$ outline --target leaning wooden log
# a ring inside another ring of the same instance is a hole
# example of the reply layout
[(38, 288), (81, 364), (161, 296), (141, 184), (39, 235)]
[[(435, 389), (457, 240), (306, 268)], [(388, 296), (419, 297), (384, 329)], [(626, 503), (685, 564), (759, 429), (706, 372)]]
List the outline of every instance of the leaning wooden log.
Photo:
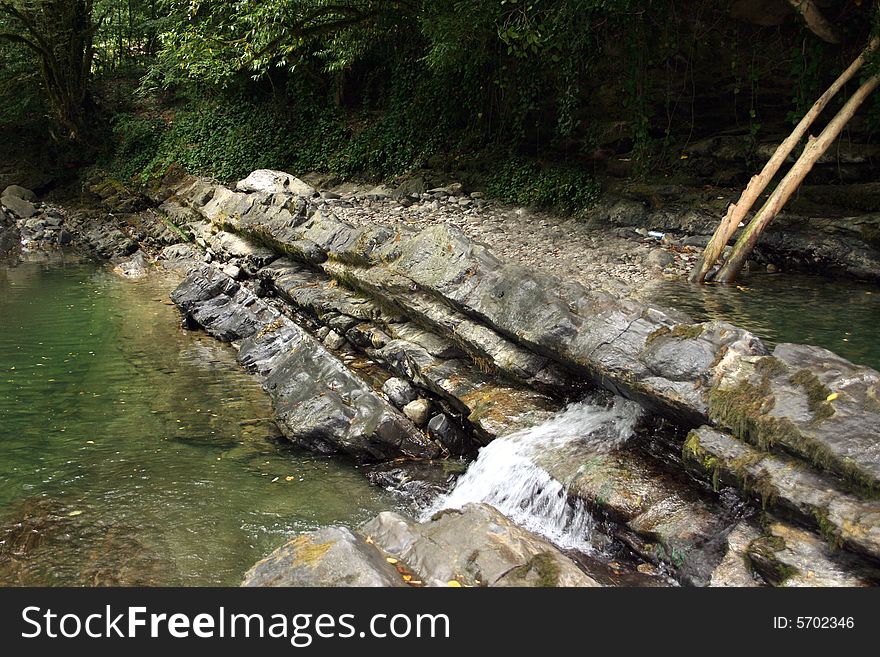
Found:
[(812, 0), (789, 0), (789, 4), (802, 16), (808, 28), (821, 39), (826, 42), (835, 44), (840, 43), (841, 39), (837, 31), (827, 20), (819, 9)]
[(700, 258), (696, 263), (689, 277), (690, 282), (703, 283), (709, 272), (716, 263), (723, 250), (760, 196), (818, 116), (843, 86), (853, 78), (863, 65), (868, 55), (878, 47), (879, 41), (876, 37), (865, 49), (819, 98), (804, 116), (791, 133), (780, 145), (758, 175), (753, 176), (738, 201), (730, 206)]
[(814, 165), (836, 139), (862, 103), (880, 84), (880, 74), (874, 74), (857, 89), (838, 113), (820, 134), (817, 138), (811, 138), (800, 157), (776, 188), (738, 239), (731, 254), (716, 276), (717, 281), (727, 283), (733, 282), (766, 227), (785, 205)]

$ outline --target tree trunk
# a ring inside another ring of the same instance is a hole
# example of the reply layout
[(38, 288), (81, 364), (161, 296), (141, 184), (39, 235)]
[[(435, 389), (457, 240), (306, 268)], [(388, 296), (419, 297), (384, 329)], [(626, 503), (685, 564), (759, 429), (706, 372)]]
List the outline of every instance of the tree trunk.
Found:
[(0, 2), (0, 13), (7, 15), (18, 23), (16, 32), (2, 33), (0, 37), (26, 46), (38, 56), (49, 108), (56, 123), (70, 140), (77, 142), (84, 141), (88, 120), (89, 100), (88, 89), (93, 53), (93, 39), (95, 28), (92, 23), (93, 0), (40, 0), (32, 4)]
[(813, 166), (837, 138), (845, 126), (865, 99), (880, 85), (880, 74), (874, 74), (857, 89), (838, 113), (816, 139), (811, 137), (801, 156), (771, 195), (737, 241), (730, 257), (720, 270), (715, 280), (729, 284), (734, 281), (763, 231), (791, 197)]
[(789, 0), (789, 4), (803, 17), (808, 28), (817, 36), (824, 41), (829, 43), (836, 44), (840, 43), (840, 37), (835, 29), (825, 18), (818, 7), (814, 4), (813, 0)]
[(866, 48), (813, 105), (786, 139), (780, 145), (758, 175), (752, 177), (737, 203), (731, 204), (700, 258), (695, 265), (689, 277), (690, 282), (699, 283), (704, 282), (708, 273), (716, 263), (723, 250), (751, 209), (788, 157), (829, 102), (858, 71), (864, 63), (867, 56), (877, 48), (880, 41), (875, 38)]

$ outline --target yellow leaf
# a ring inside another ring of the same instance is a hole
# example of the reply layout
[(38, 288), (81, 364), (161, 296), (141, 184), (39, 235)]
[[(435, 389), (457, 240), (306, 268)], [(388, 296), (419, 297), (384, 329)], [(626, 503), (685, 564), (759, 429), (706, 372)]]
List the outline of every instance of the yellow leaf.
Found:
[(74, 510), (76, 511), (72, 511), (67, 515), (70, 517), (75, 517), (80, 515), (84, 512), (80, 510)]
[(839, 397), (839, 393), (834, 392), (830, 394), (826, 397), (826, 401), (833, 401)]
[(408, 582), (412, 580), (412, 576), (410, 575), (403, 575), (402, 577), (404, 581)]
[(292, 481), (296, 478), (293, 476), (287, 476), (286, 475), (285, 480), (289, 482), (290, 481)]
[(95, 441), (91, 440), (89, 440), (85, 442), (87, 443), (85, 444), (95, 444)]
[(462, 586), (461, 583), (456, 580), (451, 580), (447, 582), (447, 587), (459, 588)]
[(398, 563), (398, 560), (394, 558), (390, 557), (389, 557), (385, 559), (388, 563), (393, 565)]

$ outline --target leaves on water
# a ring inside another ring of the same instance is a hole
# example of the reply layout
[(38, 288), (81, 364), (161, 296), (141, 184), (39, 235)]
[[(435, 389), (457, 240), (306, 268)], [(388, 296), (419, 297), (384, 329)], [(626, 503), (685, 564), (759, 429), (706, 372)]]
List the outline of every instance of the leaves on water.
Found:
[(826, 401), (833, 401), (839, 397), (839, 393), (835, 392), (833, 392), (826, 397)]

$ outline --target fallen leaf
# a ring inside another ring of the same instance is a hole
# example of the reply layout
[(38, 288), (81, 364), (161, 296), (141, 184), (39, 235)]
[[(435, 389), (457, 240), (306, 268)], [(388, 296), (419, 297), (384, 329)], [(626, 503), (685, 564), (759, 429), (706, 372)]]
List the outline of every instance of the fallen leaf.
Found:
[(294, 480), (296, 478), (293, 476), (287, 476), (286, 475), (285, 480), (289, 482)]
[(374, 541), (372, 537), (368, 535), (365, 539), (365, 542), (368, 544), (374, 544)]
[(84, 512), (80, 510), (74, 510), (76, 511), (71, 511), (68, 515), (68, 517), (75, 517), (80, 515)]
[(404, 581), (409, 582), (412, 580), (412, 575), (411, 575), (405, 574), (407, 575), (403, 575), (402, 578)]
[(89, 440), (85, 442), (87, 443), (85, 444), (95, 444), (95, 441), (91, 440)]
[(826, 401), (833, 401), (839, 397), (839, 393), (835, 392), (830, 394), (826, 397)]
[(390, 557), (389, 557), (385, 559), (388, 563), (393, 565), (398, 563), (398, 560), (394, 558)]
[(462, 586), (460, 582), (456, 580), (451, 580), (447, 582), (447, 587), (459, 588)]

